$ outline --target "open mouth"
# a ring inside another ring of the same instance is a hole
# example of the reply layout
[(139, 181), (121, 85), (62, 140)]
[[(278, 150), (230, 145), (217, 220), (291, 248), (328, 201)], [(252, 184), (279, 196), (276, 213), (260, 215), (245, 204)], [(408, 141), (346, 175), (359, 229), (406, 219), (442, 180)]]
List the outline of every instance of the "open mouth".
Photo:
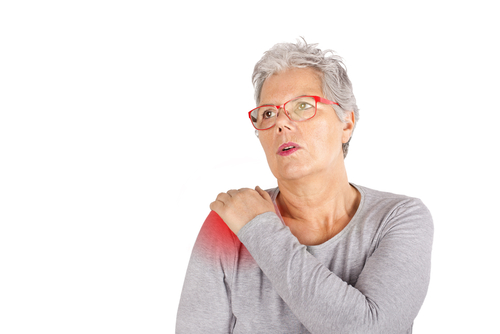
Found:
[(278, 148), (277, 154), (284, 156), (287, 156), (294, 153), (296, 151), (300, 149), (300, 146), (297, 144), (293, 142), (288, 142), (283, 144)]

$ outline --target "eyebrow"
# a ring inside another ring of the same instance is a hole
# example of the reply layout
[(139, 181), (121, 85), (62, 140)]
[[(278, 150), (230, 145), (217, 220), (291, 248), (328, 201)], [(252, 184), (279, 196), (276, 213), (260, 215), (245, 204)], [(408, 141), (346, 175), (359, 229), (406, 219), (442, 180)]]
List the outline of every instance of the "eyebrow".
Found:
[[(267, 103), (261, 104), (256, 107), (266, 106), (270, 105), (271, 106), (279, 106), (278, 104)], [(307, 94), (302, 94), (304, 95), (300, 95), (293, 98), (287, 101), (285, 102), (287, 102), (296, 98), (307, 96), (313, 96), (315, 95)]]

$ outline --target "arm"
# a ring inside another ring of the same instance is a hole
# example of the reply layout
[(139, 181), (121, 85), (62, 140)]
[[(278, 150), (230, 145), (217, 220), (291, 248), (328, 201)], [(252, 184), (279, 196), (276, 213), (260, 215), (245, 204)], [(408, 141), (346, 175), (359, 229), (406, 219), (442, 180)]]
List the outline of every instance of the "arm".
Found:
[(300, 244), (287, 227), (283, 225), (274, 213), (267, 212), (256, 217), (242, 228), (238, 233), (239, 238), (249, 251), (265, 274), (271, 281), (274, 288), (301, 322), (312, 333), (400, 333), (410, 328), (424, 300), (429, 282), (433, 227), (430, 213), (420, 200), (414, 199), (394, 210), (384, 227), (384, 232), (374, 253), (368, 258), (355, 286), (350, 286), (333, 273), (306, 250), (306, 246)]
[(236, 253), (236, 246), (239, 242), (236, 237), (218, 215), (212, 210), (202, 227), (194, 246), (185, 279), (177, 315), (176, 334), (189, 333), (231, 333), (234, 323), (230, 300), (230, 279), (232, 275), (233, 266)]

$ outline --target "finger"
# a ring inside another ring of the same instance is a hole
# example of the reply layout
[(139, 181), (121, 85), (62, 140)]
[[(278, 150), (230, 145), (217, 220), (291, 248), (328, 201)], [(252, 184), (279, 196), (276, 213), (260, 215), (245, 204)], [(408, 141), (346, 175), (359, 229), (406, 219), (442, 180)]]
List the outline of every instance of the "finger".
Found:
[(231, 198), (235, 198), (239, 196), (241, 196), (249, 191), (251, 192), (255, 192), (255, 190), (250, 188), (241, 188), (237, 190), (233, 189), (229, 190), (227, 193)]
[(262, 189), (258, 186), (256, 186), (255, 190), (265, 199), (272, 202), (272, 200), (270, 196), (267, 191), (266, 191)]
[(224, 204), (230, 200), (231, 196), (227, 193), (222, 192), (221, 194), (220, 192), (216, 198), (216, 201), (219, 201), (223, 203)]
[(232, 190), (228, 190), (227, 193), (230, 197), (233, 197), (237, 195), (239, 191), (235, 189), (230, 189)]
[(210, 204), (210, 210), (214, 211), (218, 213), (219, 213), (221, 209), (222, 209), (224, 205), (223, 202), (216, 200)]

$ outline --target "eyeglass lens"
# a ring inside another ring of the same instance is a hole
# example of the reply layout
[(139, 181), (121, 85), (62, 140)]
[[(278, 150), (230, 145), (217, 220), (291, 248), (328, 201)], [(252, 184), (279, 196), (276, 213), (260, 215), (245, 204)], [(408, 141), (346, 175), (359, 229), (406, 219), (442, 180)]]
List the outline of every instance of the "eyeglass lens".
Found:
[[(293, 121), (301, 121), (306, 120), (314, 116), (316, 112), (316, 100), (312, 97), (299, 97), (288, 102), (284, 105), (284, 109), (286, 110)], [(251, 111), (251, 118), (254, 125), (257, 129), (266, 129), (272, 127), (276, 122), (277, 116), (279, 109), (275, 106), (261, 106)]]

